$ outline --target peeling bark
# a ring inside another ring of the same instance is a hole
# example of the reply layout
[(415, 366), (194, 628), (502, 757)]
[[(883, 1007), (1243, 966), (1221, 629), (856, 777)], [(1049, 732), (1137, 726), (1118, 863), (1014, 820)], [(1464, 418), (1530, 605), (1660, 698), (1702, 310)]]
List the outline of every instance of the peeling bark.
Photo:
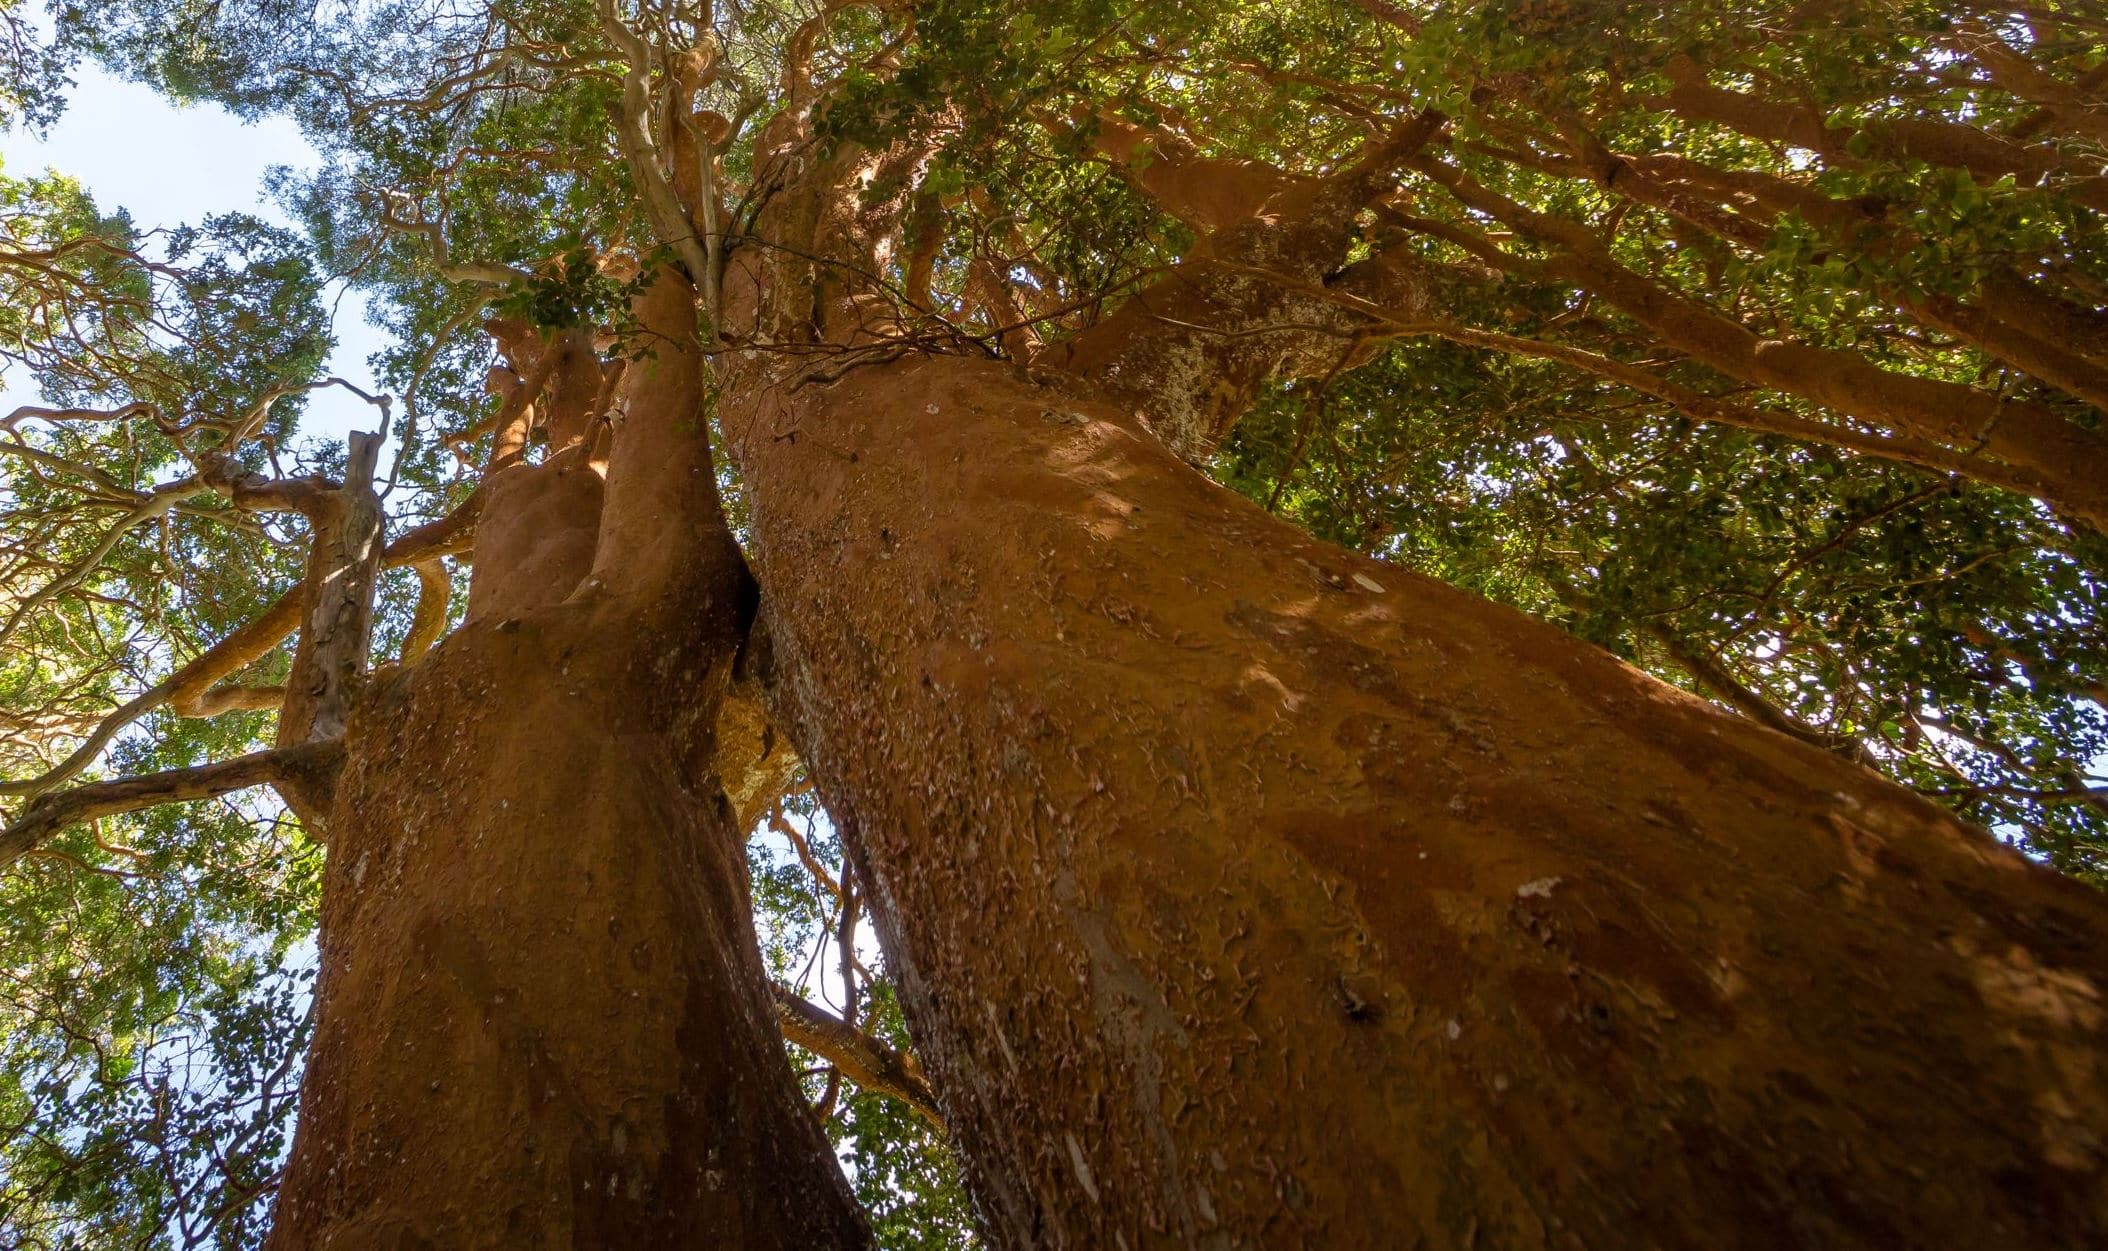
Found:
[(1335, 290), (1375, 298), (1385, 309), (1409, 321), (1426, 313), (1433, 292), (1429, 268), (1400, 253), (1381, 265), (1344, 266), (1361, 210), (1395, 184), (1397, 171), (1436, 135), (1447, 119), (1430, 111), (1405, 123), (1331, 178), (1293, 178), (1255, 162), (1203, 159), (1170, 138), (1103, 117), (1098, 147), (1117, 163), (1143, 166), (1131, 176), (1173, 215), (1202, 233), (1192, 254), (1114, 309), (1103, 321), (1034, 355), (1033, 363), (1076, 373), (1129, 401), (1163, 442), (1195, 464), (1207, 460), (1266, 381), (1277, 376), (1319, 376), (1372, 359), (1378, 349), (1364, 342), (1370, 323), (1333, 297)]
[[(307, 603), (279, 716), (277, 744), (281, 747), (343, 736), (356, 689), (369, 663), (374, 599), (382, 555), (380, 502), (371, 482), (382, 435), (353, 432), (345, 481), (326, 506), (310, 513), (312, 536), (304, 586)], [(277, 785), (281, 796), (312, 833), (324, 832), (331, 799), (292, 779)]]
[(779, 1023), (786, 1038), (821, 1057), (865, 1091), (881, 1093), (900, 1101), (940, 1133), (943, 1127), (934, 1096), (915, 1061), (785, 988), (773, 988)]

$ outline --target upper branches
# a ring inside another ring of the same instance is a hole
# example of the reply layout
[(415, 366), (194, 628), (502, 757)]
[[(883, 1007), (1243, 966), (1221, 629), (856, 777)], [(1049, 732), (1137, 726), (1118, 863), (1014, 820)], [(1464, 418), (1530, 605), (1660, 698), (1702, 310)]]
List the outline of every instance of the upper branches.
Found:
[(1183, 455), (1208, 456), (1250, 404), (1258, 387), (1277, 376), (1325, 376), (1368, 360), (1370, 343), (1397, 333), (1394, 327), (1373, 323), (1352, 305), (1378, 294), (1390, 316), (1411, 319), (1434, 300), (1434, 272), (1403, 255), (1350, 265), (1350, 253), (1362, 240), (1361, 217), (1375, 201), (1394, 190), (1401, 171), (1442, 129), (1448, 119), (1431, 109), (1382, 129), (1334, 173), (1299, 176), (1256, 161), (1201, 157), (1189, 142), (1165, 130), (1150, 133), (1112, 118), (1096, 118), (1094, 144), (1161, 207), (1195, 231), (1195, 244), (1172, 270), (1139, 289), (1108, 317), (1052, 347), (1039, 358), (1136, 395), (1159, 435)]
[[(372, 280), (448, 334), (475, 322), (463, 302), (494, 298), (541, 331), (597, 335), (595, 350), (618, 356), (614, 290), (669, 253), (698, 289), (708, 357), (797, 361), (783, 376), (807, 383), (900, 351), (985, 351), (1068, 371), (1125, 394), (1167, 442), (1206, 462), (1254, 404), (1288, 380), (1313, 397), (1416, 340), (1436, 339), (1540, 366), (1567, 386), (1565, 417), (1615, 429), (1637, 417), (1746, 431), (1940, 480), (1957, 477), (2041, 501), (2080, 528), (2108, 516), (2101, 406), (2108, 398), (2108, 285), (2098, 202), (2103, 98), (2096, 26), (2055, 7), (2016, 23), (1976, 5), (1927, 21), (1917, 6), (1764, 4), (1733, 20), (1697, 5), (1617, 24), (1538, 4), (1042, 7), (1024, 20), (992, 6), (791, 5), (665, 12), (602, 1), (552, 10), (402, 10), (360, 62), (387, 72), (315, 74), (343, 106), (340, 142), (365, 207), (335, 217), (341, 243), (373, 247)], [(471, 280), (478, 294), (437, 296), (434, 279)], [(499, 426), (524, 435), (525, 397)], [(455, 394), (474, 379), (456, 352)]]
[[(328, 340), (317, 279), (298, 243), (283, 231), (232, 218), (142, 238), (55, 179), (0, 186), (10, 247), (0, 253), (0, 280), (14, 297), (0, 323), (0, 345), (48, 400), (9, 413), (0, 445), (9, 483), (0, 517), (0, 582), (10, 602), (0, 627), (9, 711), (27, 729), (4, 759), (0, 794), (40, 797), (20, 828), (41, 837), (74, 802), (59, 788), (95, 766), (129, 729), (158, 709), (194, 718), (277, 707), (287, 699), (283, 682), (229, 682), (296, 631), (310, 582), (344, 586), (340, 560), (303, 583), (289, 558), (301, 528), (317, 544), (343, 536), (357, 508), (327, 459), (286, 470), (294, 421), (305, 397), (324, 388), (343, 388), (388, 414), (390, 402), (340, 378), (316, 376)], [(372, 466), (355, 437), (350, 474), (370, 476)], [(231, 728), (208, 739), (225, 750), (247, 745)], [(292, 701), (297, 709), (310, 685), (296, 662)], [(136, 736), (126, 754), (152, 760), (152, 743)], [(294, 588), (273, 601), (273, 583)]]

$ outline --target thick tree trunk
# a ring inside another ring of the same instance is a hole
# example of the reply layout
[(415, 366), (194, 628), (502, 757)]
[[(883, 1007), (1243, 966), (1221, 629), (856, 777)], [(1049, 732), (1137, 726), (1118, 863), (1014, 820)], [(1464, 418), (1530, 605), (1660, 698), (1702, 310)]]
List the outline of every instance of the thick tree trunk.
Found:
[(296, 1152), (279, 1210), (274, 1247), (839, 1247), (863, 1245), (853, 1202), (788, 1069), (751, 935), (740, 838), (713, 801), (679, 781), (691, 771), (666, 745), (660, 701), (635, 698), (660, 657), (680, 647), (632, 637), (611, 664), (580, 638), (624, 625), (570, 608), (461, 631), (395, 689), (369, 699), (352, 741), (327, 868), (320, 1009)]
[(2108, 1124), (2108, 912), (2101, 901), (1862, 769), (1702, 704), (1523, 614), (1313, 541), (1204, 479), (1072, 377), (956, 358), (908, 358), (797, 386), (753, 355), (729, 363), (721, 419), (744, 476), (783, 713), (847, 837), (901, 976), (912, 1023), (999, 1245), (1008, 1247), (2081, 1246), (2108, 1240), (2103, 1131)]
[(348, 739), (325, 880), (316, 1034), (271, 1245), (276, 1248), (855, 1248), (870, 1242), (845, 1181), (788, 1068), (752, 934), (741, 838), (719, 780), (713, 722), (729, 681), (746, 592), (736, 551), (722, 526), (701, 423), (686, 285), (661, 283), (645, 301), (644, 320), (661, 335), (628, 405), (604, 494), (580, 447), (509, 473), (479, 522), (475, 602), (483, 611), (423, 660), (360, 700)]

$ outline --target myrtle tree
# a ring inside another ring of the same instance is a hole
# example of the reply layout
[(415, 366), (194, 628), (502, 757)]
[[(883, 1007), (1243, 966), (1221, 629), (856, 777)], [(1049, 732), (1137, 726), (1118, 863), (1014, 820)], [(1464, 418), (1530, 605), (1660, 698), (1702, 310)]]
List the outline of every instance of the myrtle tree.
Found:
[[(296, 117), (329, 161), (282, 186), (324, 271), (360, 284), (385, 312), (385, 428), (289, 472), (270, 416), (322, 377), (244, 331), (206, 337), (288, 376), (31, 424), (15, 443), (233, 534), (259, 610), (213, 631), (123, 587), (143, 497), (27, 580), (13, 630), (76, 639), (75, 617), (113, 622), (133, 669), (62, 648), (18, 662), (57, 721), (17, 770), (6, 848), (66, 892), (124, 855), (92, 822), (265, 785), (325, 855), (321, 881), (247, 879), (278, 942), (320, 915), (313, 1029), (273, 1245), (867, 1245), (943, 1236), (947, 1166), (874, 1121), (859, 1205), (828, 1147), (847, 1085), (889, 1115), (942, 1121), (987, 1240), (1003, 1246), (2078, 1243), (2103, 1233), (2102, 901), (2104, 693), (2108, 360), (2108, 22), (2089, 5), (1864, 0), (1841, 6), (1171, 0), (658, 6), (535, 4), (67, 8), (58, 38), (173, 92)], [(824, 1012), (767, 979), (826, 930), (844, 1003)], [(64, 457), (51, 443), (86, 429), (161, 457), (121, 480), (105, 444)], [(758, 824), (785, 854), (750, 865), (742, 841)], [(170, 845), (224, 838), (190, 818)], [(860, 917), (885, 956), (859, 964)]]

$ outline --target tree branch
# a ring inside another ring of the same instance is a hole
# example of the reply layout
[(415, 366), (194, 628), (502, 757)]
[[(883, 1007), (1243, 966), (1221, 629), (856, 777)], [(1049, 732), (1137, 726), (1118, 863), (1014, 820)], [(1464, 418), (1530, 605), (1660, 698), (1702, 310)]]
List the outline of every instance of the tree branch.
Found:
[(136, 811), (165, 804), (206, 799), (262, 785), (296, 782), (317, 793), (331, 791), (344, 756), (341, 742), (326, 741), (264, 751), (198, 767), (148, 774), (48, 793), (29, 803), (0, 834), (0, 869), (71, 825), (101, 817)]
[(1858, 168), (1866, 161), (1852, 150), (1858, 145), (1868, 158), (1918, 161), (1960, 169), (1986, 181), (2013, 174), (2024, 185), (2045, 182), (2055, 173), (2073, 176), (2059, 187), (2088, 207), (2108, 212), (2108, 182), (2051, 147), (2026, 144), (1964, 123), (1908, 118), (1874, 121), (1862, 127), (1833, 125), (1816, 109), (1710, 85), (1702, 68), (1687, 55), (1677, 55), (1663, 66), (1672, 90), (1649, 104), (1689, 121), (1715, 124), (1755, 139), (1798, 147), (1814, 153), (1833, 168)]
[(257, 711), (276, 710), (282, 706), (285, 696), (285, 687), (277, 685), (256, 686), (230, 683), (213, 686), (176, 711), (185, 717), (210, 718), (232, 711)]
[[(34, 778), (0, 783), (0, 796), (34, 796), (64, 783), (89, 766), (119, 731), (165, 704), (181, 717), (202, 718), (233, 710), (278, 706), (282, 693), (266, 706), (262, 688), (215, 687), (222, 681), (270, 651), (298, 627), (309, 596), (305, 581), (276, 598), (269, 607), (159, 682), (104, 716), (65, 760)], [(382, 566), (391, 569), (468, 551), (485, 494), (480, 487), (450, 514), (400, 535), (383, 553)]]
[[(1048, 347), (1034, 361), (1076, 372), (1150, 401), (1149, 413), (1158, 437), (1187, 458), (1203, 457), (1224, 437), (1262, 384), (1275, 376), (1323, 374), (1338, 368), (1337, 340), (1357, 332), (1324, 295), (1359, 233), (1356, 217), (1445, 126), (1447, 118), (1431, 110), (1399, 123), (1353, 162), (1329, 177), (1295, 177), (1247, 162), (1220, 162), (1197, 157), (1160, 136), (1147, 140), (1154, 153), (1175, 153), (1146, 165), (1134, 179), (1175, 216), (1210, 228), (1189, 255), (1094, 326)], [(1385, 274), (1396, 306), (1417, 306), (1427, 298), (1425, 275), (1397, 256)], [(1123, 124), (1100, 143), (1117, 164), (1143, 148), (1145, 135)], [(1194, 188), (1229, 165), (1237, 168), (1236, 190), (1212, 196)], [(1193, 385), (1197, 377), (1213, 380), (1207, 389)]]
[(419, 590), (411, 625), (402, 645), (399, 661), (402, 665), (412, 664), (436, 643), (446, 627), (452, 591), (452, 582), (442, 562), (437, 558), (416, 563), (412, 568), (418, 580)]
[(1683, 639), (1658, 623), (1649, 623), (1644, 630), (1711, 696), (1766, 727), (1870, 768), (1876, 763), (1862, 743), (1850, 736), (1828, 733), (1801, 721), (1737, 678), (1727, 666), (1699, 645)]
[[(330, 517), (316, 524), (307, 577), (312, 603), (296, 649), (278, 729), (278, 744), (283, 747), (303, 741), (336, 738), (343, 733), (354, 683), (367, 667), (370, 651), (373, 597), (382, 555), (380, 503), (372, 485), (382, 435), (352, 432), (346, 478)], [(299, 812), (311, 823), (315, 813)]]
[(695, 283), (702, 284), (710, 271), (709, 258), (657, 155), (660, 146), (653, 141), (649, 120), (651, 101), (651, 77), (655, 59), (651, 44), (623, 21), (615, 0), (598, 0), (596, 7), (603, 33), (623, 54), (627, 63), (621, 102), (611, 108), (617, 140), (660, 242), (673, 248)]
[(194, 479), (158, 486), (142, 495), (132, 511), (108, 528), (90, 551), (70, 565), (66, 570), (23, 598), (0, 628), (0, 645), (4, 645), (38, 608), (83, 582), (97, 569), (128, 533), (172, 510), (178, 503), (202, 492), (206, 488)]
[(489, 495), (486, 480), (478, 484), (465, 499), (448, 514), (407, 531), (388, 544), (383, 553), (383, 567), (394, 568), (417, 564), (447, 556), (459, 556), (473, 549), (476, 526)]
[(834, 1065), (839, 1072), (865, 1090), (885, 1094), (898, 1100), (939, 1131), (944, 1128), (934, 1093), (913, 1058), (854, 1028), (790, 990), (771, 983), (779, 1024), (785, 1038)]
[[(422, 207), (410, 195), (385, 189), (381, 194), (383, 206), (381, 217), (384, 224), (396, 231), (425, 237), (431, 248), (433, 270), (442, 277), (455, 282), (493, 286), (504, 286), (529, 281), (533, 275), (514, 266), (491, 262), (464, 262), (451, 260), (442, 224), (425, 219)], [(404, 204), (416, 210), (416, 220), (410, 220), (397, 215), (396, 209)]]
[(1915, 438), (1940, 442), (2000, 460), (2043, 483), (2036, 496), (2103, 529), (2108, 522), (2108, 439), (2040, 406), (1959, 383), (1887, 370), (1858, 354), (1807, 342), (1765, 339), (1742, 322), (1619, 262), (1587, 226), (1534, 210), (1477, 182), (1453, 163), (1417, 156), (1410, 165), (1450, 192), (1462, 204), (1558, 251), (1551, 258), (1519, 267), (1597, 295), (1649, 330), (1664, 344), (1737, 381), (1798, 396), (1848, 417)]
[(297, 586), (279, 597), (270, 607), (152, 687), (105, 715), (66, 759), (39, 776), (21, 781), (0, 783), (0, 795), (36, 795), (66, 782), (87, 767), (123, 728), (164, 704), (171, 704), (179, 715), (189, 717), (213, 715), (202, 710), (202, 700), (211, 686), (268, 652), (297, 627), (304, 598), (303, 589)]

